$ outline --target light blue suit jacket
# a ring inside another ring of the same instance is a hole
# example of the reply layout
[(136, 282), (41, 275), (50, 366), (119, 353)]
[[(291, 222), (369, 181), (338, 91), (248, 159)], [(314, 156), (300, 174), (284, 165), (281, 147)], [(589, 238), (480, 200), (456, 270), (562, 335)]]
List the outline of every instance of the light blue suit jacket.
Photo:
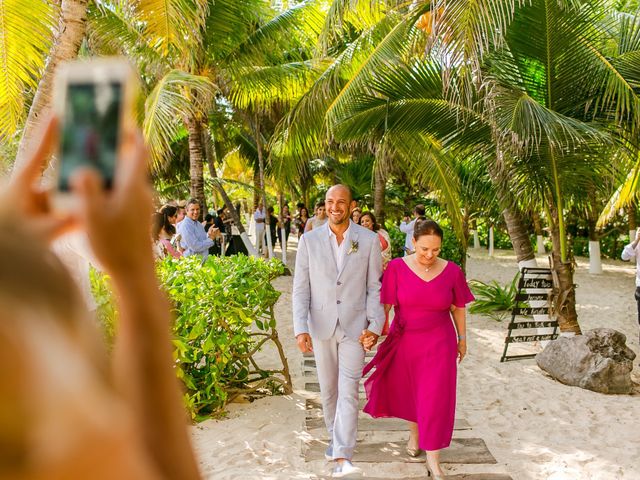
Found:
[[(338, 271), (330, 243), (328, 221), (325, 225), (304, 234), (301, 238), (298, 246), (293, 283), (293, 310), (294, 332), (296, 336), (302, 333), (309, 333), (313, 339), (326, 340), (332, 336), (338, 321), (349, 338), (357, 339), (365, 328), (376, 334), (381, 334), (385, 319), (384, 310), (380, 302), (380, 293), (382, 270), (382, 262), (380, 242), (377, 234), (352, 222), (350, 223), (347, 250), (341, 270)], [(357, 242), (357, 252), (353, 247)]]

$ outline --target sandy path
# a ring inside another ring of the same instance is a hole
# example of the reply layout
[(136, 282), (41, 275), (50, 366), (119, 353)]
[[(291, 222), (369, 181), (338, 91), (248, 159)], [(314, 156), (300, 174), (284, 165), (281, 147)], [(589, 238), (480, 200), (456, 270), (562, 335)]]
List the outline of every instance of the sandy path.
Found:
[[(509, 473), (515, 480), (564, 479), (640, 479), (637, 461), (640, 455), (640, 391), (632, 396), (607, 396), (560, 384), (545, 376), (531, 359), (500, 364), (507, 320), (501, 323), (479, 316), (469, 316), (469, 355), (460, 368), (457, 416), (468, 419), (474, 429), (459, 435), (483, 438), (498, 461), (497, 465), (465, 465), (458, 470), (465, 473), (482, 472)], [(291, 277), (281, 277), (273, 283), (283, 294), (276, 307), (279, 329), (294, 377), (295, 393), (291, 396), (260, 399), (251, 404), (230, 405), (228, 419), (207, 421), (193, 427), (193, 438), (205, 477), (211, 479), (304, 479), (326, 474), (330, 469), (325, 462), (305, 463), (301, 453), (301, 442), (309, 436), (304, 430), (304, 401), (306, 397), (300, 358), (292, 338), (291, 313)], [(613, 327), (627, 335), (629, 346), (639, 352), (635, 302), (633, 298), (634, 282), (634, 266), (616, 261), (605, 261), (603, 275), (587, 274), (588, 263), (581, 258), (576, 275), (580, 322), (584, 330), (601, 326)], [(511, 252), (498, 252), (492, 260), (482, 251), (473, 253), (468, 263), (468, 277), (486, 281), (495, 279), (504, 284), (511, 280), (516, 272), (515, 258)], [(425, 475), (422, 465), (362, 465), (366, 473), (385, 478)], [(264, 359), (273, 358), (273, 351), (264, 351)], [(634, 369), (634, 380), (640, 383), (640, 374)]]

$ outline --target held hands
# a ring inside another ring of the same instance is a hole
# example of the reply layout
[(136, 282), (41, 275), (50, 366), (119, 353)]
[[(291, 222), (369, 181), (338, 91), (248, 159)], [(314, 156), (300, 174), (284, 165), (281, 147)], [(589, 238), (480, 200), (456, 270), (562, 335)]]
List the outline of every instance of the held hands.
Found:
[(296, 336), (297, 345), (299, 349), (302, 353), (313, 352), (313, 347), (311, 338), (308, 333), (303, 333)]
[(359, 337), (359, 341), (363, 346), (366, 352), (370, 351), (377, 342), (379, 337), (380, 336), (368, 330), (363, 330), (361, 336)]

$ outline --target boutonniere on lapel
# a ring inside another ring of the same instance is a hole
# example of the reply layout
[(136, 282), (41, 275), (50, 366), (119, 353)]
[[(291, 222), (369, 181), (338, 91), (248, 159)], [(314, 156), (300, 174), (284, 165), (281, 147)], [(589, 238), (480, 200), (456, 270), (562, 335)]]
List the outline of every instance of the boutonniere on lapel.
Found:
[(359, 245), (358, 241), (353, 240), (352, 239), (351, 244), (349, 251), (348, 250), (347, 255), (349, 255), (358, 251)]

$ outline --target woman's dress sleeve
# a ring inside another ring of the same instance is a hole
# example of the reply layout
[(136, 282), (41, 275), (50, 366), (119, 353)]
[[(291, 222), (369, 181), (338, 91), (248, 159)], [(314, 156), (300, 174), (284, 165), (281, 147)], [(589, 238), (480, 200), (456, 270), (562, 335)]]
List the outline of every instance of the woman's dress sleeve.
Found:
[(381, 295), (381, 304), (398, 305), (397, 296), (397, 262), (402, 260), (400, 259), (389, 263), (388, 268), (386, 269), (382, 278)]
[(470, 290), (468, 285), (463, 271), (459, 266), (455, 265), (456, 270), (453, 288), (453, 305), (459, 308), (464, 308), (466, 304), (470, 303), (475, 300), (475, 298)]

